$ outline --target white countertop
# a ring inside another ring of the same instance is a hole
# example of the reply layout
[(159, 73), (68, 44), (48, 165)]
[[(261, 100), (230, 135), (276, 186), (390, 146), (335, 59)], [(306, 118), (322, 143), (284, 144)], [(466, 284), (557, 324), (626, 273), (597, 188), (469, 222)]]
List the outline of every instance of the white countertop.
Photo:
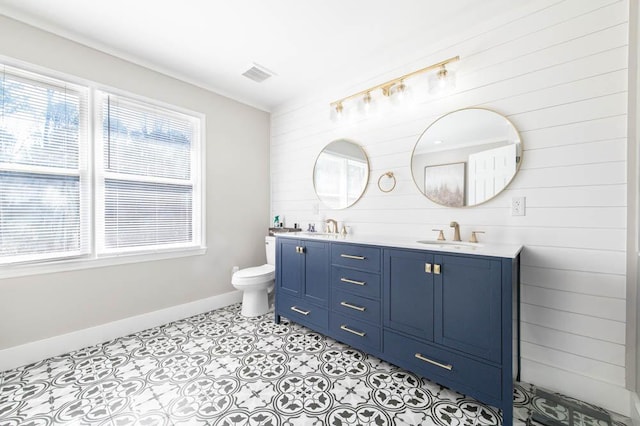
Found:
[[(273, 234), (277, 237), (316, 240), (340, 242), (371, 245), (414, 249), (453, 253), (457, 253), (508, 258), (514, 258), (519, 254), (522, 249), (522, 245), (505, 244), (456, 242), (448, 241), (441, 242), (434, 240), (400, 237), (378, 236), (369, 235), (365, 236), (355, 235), (350, 235), (342, 236), (338, 234), (315, 233), (303, 232), (285, 232)], [(427, 241), (427, 244), (418, 242), (419, 241)]]

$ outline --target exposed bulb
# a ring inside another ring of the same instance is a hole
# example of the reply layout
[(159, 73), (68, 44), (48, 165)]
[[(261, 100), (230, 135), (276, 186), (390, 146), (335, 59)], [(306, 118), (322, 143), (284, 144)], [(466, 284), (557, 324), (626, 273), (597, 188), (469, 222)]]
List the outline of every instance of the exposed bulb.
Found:
[(429, 93), (442, 93), (447, 91), (455, 86), (455, 74), (451, 72), (446, 69), (444, 64), (441, 69), (439, 69), (437, 73), (433, 74), (429, 77)]
[(330, 119), (335, 122), (340, 121), (344, 118), (344, 108), (342, 104), (342, 102), (339, 102), (332, 106)]
[(370, 111), (371, 107), (372, 100), (371, 96), (369, 92), (368, 92), (364, 95), (363, 100), (363, 106), (365, 113), (368, 113)]
[(444, 89), (447, 85), (447, 78), (448, 72), (444, 66), (442, 69), (438, 71), (437, 77), (438, 79), (438, 83), (441, 89)]
[(403, 81), (400, 81), (400, 82), (396, 89), (396, 96), (398, 100), (398, 101), (402, 101), (405, 97), (406, 92), (407, 88)]

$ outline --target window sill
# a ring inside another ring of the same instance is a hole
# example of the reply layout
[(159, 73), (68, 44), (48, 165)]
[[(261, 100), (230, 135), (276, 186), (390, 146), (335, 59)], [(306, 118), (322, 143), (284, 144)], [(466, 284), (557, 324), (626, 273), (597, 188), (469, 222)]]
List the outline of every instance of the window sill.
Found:
[(194, 247), (163, 251), (113, 255), (96, 258), (78, 258), (35, 264), (26, 264), (6, 265), (0, 266), (0, 279), (52, 273), (119, 265), (186, 257), (193, 256), (203, 255), (207, 252), (207, 247)]

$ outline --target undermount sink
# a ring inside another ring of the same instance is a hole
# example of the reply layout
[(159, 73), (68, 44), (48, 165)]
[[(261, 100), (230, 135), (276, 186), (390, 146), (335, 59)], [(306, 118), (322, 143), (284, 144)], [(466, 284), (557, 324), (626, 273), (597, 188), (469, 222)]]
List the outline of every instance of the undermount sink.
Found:
[(441, 247), (454, 248), (467, 248), (482, 247), (482, 244), (476, 243), (457, 241), (435, 240), (420, 240), (416, 243)]
[(303, 231), (298, 233), (298, 235), (314, 237), (337, 237), (341, 234), (334, 233), (318, 232), (316, 232)]

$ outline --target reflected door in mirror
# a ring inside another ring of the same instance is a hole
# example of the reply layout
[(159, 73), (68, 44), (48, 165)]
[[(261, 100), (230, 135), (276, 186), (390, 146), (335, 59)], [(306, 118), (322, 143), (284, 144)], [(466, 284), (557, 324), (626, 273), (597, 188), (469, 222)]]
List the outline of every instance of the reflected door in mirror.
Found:
[(473, 206), (488, 201), (500, 193), (512, 181), (520, 166), (522, 155), (522, 144), (517, 130), (509, 120), (501, 115), (489, 110), (478, 108), (469, 108), (452, 112), (438, 119), (427, 128), (420, 137), (414, 149), (411, 162), (413, 178), (420, 191), (431, 200), (441, 205), (451, 207)]

